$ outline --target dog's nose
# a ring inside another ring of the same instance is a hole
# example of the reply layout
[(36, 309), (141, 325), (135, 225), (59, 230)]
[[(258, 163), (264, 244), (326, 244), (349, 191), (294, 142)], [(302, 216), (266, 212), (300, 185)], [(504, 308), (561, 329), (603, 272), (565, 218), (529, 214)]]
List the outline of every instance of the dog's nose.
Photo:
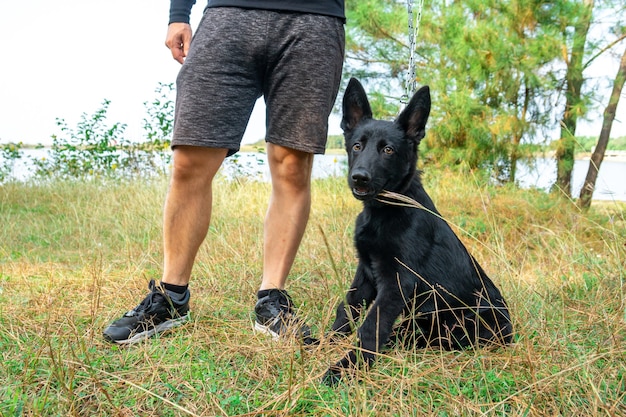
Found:
[(351, 174), (351, 177), (354, 182), (360, 184), (365, 184), (369, 183), (371, 179), (369, 173), (364, 170), (360, 169), (358, 170), (353, 170)]

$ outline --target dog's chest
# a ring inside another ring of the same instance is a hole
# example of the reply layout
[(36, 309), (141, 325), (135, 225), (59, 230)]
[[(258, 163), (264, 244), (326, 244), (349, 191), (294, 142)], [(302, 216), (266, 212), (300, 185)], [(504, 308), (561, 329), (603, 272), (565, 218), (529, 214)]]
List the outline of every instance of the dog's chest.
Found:
[(413, 224), (404, 216), (400, 215), (396, 212), (363, 210), (359, 215), (356, 222), (355, 233), (355, 245), (359, 253), (370, 258), (375, 258), (392, 256), (397, 256), (402, 249), (402, 240), (406, 241), (407, 236), (411, 231)]

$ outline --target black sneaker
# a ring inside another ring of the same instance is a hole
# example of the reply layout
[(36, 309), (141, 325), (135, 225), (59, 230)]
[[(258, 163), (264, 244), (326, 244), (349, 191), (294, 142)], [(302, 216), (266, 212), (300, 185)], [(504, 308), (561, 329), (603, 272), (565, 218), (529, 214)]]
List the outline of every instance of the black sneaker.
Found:
[(165, 290), (155, 284), (155, 280), (151, 280), (149, 284), (150, 292), (139, 305), (114, 322), (105, 329), (103, 333), (105, 340), (119, 344), (133, 344), (144, 340), (154, 335), (183, 324), (189, 319), (189, 303), (190, 293), (188, 289), (184, 294), (179, 294)]
[(272, 289), (269, 294), (259, 299), (255, 306), (255, 312), (256, 318), (254, 326), (255, 331), (270, 335), (275, 340), (285, 336), (295, 336), (302, 339), (305, 344), (314, 344), (316, 340), (312, 338), (310, 328), (301, 320), (296, 317), (293, 311), (293, 303), (290, 296), (284, 290)]

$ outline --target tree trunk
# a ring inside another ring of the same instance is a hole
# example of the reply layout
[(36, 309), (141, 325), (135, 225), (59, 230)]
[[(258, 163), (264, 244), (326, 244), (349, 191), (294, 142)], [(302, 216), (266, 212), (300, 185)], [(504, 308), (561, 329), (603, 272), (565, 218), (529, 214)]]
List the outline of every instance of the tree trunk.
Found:
[[(524, 128), (519, 127), (514, 130), (514, 135), (512, 139), (512, 150), (510, 156), (510, 169), (509, 182), (515, 183), (517, 171), (517, 167), (520, 156), (520, 145), (524, 132)], [(531, 99), (531, 88), (528, 82), (525, 82), (524, 89), (524, 98), (523, 105), (519, 119), (522, 123), (526, 122), (529, 107)]]
[(573, 43), (569, 61), (567, 65), (565, 95), (566, 99), (565, 110), (561, 122), (561, 133), (556, 152), (557, 172), (556, 186), (566, 197), (571, 197), (571, 180), (574, 163), (575, 141), (574, 137), (576, 129), (578, 116), (577, 109), (581, 101), (581, 89), (583, 82), (583, 61), (586, 41), (591, 21), (594, 4), (594, 0), (583, 0), (584, 10), (574, 28)]
[(580, 194), (580, 198), (578, 204), (582, 209), (589, 209), (598, 173), (609, 141), (612, 124), (614, 120), (622, 89), (626, 81), (626, 48), (621, 59), (620, 66), (614, 81), (613, 88), (610, 98), (609, 103), (604, 112), (602, 129), (595, 149), (591, 157), (590, 164), (584, 184)]

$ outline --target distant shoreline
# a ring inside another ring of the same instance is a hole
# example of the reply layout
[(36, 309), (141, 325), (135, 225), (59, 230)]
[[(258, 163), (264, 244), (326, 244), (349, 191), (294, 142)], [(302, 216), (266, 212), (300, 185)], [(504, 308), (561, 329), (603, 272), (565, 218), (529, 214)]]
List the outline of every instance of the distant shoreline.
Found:
[[(626, 162), (626, 150), (607, 150), (604, 156), (604, 160), (607, 160), (619, 162)], [(246, 153), (253, 152), (262, 152), (263, 147), (260, 147), (255, 144), (243, 144), (238, 152)], [(326, 149), (325, 154), (328, 155), (346, 155), (345, 149), (339, 148), (333, 149)], [(590, 152), (579, 152), (575, 154), (575, 160), (590, 160), (592, 153)], [(22, 144), (21, 149), (38, 149), (36, 148), (50, 149), (50, 146), (44, 146), (28, 144)], [(553, 158), (555, 154), (554, 151), (547, 151), (543, 152), (539, 152), (535, 155), (547, 158)]]
[[(626, 150), (607, 150), (603, 159), (620, 162), (626, 162)], [(259, 147), (256, 145), (242, 145), (239, 152), (259, 152)], [(592, 153), (590, 152), (579, 152), (575, 154), (575, 160), (590, 160)], [(345, 149), (326, 149), (325, 154), (328, 155), (346, 155)], [(552, 158), (556, 157), (554, 151), (546, 151), (544, 152), (537, 152), (536, 157)]]
[[(607, 150), (604, 155), (603, 160), (608, 160), (618, 162), (626, 162), (626, 150)], [(590, 160), (593, 152), (579, 152), (575, 154), (575, 160)], [(554, 158), (556, 152), (552, 151), (547, 152), (541, 154), (545, 157)]]
[[(610, 151), (610, 150), (605, 152), (604, 156), (604, 160), (608, 160), (622, 162), (626, 162), (626, 151)], [(592, 152), (587, 153), (576, 154), (576, 159), (587, 160), (591, 159)]]

